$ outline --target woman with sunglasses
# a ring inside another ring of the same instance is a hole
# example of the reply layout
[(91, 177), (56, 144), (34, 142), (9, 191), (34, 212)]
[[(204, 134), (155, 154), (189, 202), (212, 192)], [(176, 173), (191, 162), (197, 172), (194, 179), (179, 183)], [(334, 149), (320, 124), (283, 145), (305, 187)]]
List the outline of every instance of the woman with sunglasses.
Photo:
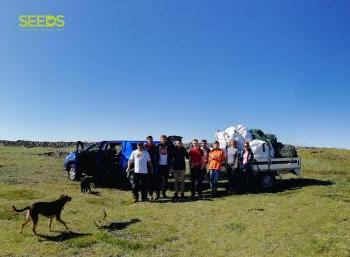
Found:
[(250, 147), (249, 142), (245, 142), (244, 147), (244, 149), (241, 156), (242, 163), (241, 164), (242, 170), (241, 170), (243, 177), (243, 182), (248, 185), (251, 186), (253, 182), (253, 167), (254, 155)]

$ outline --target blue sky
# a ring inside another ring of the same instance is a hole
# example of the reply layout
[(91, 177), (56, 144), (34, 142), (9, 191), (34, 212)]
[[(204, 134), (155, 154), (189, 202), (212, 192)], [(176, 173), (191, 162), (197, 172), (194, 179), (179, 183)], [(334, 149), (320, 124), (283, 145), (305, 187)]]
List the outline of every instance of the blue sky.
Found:
[[(215, 131), (240, 122), (251, 128), (259, 128), (277, 135), (280, 141), (299, 145), (328, 146), (350, 148), (349, 94), (350, 90), (350, 24), (350, 1), (299, 0), (231, 1), (146, 0), (124, 1), (61, 1), (1, 0), (0, 5), (0, 139), (69, 140), (139, 139), (151, 134), (156, 137), (162, 133), (183, 135), (186, 140), (195, 137), (213, 140)], [(63, 14), (66, 23), (63, 31), (26, 31), (19, 28), (18, 17), (24, 14)]]

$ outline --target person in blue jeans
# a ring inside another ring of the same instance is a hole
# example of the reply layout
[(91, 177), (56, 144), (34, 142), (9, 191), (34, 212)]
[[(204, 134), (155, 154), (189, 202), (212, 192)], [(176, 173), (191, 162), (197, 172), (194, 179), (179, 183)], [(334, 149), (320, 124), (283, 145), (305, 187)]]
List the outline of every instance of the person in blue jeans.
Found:
[(209, 161), (208, 165), (210, 173), (210, 181), (212, 196), (216, 196), (217, 194), (217, 185), (221, 168), (225, 160), (225, 154), (223, 150), (219, 148), (219, 142), (215, 141), (213, 145), (213, 149), (210, 151), (209, 156)]

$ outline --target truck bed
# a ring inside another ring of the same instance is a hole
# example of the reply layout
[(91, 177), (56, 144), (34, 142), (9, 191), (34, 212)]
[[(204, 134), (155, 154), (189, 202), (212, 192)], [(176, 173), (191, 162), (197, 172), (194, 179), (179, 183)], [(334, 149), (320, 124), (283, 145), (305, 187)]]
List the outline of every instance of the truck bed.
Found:
[(295, 157), (291, 158), (275, 158), (260, 160), (255, 161), (253, 164), (253, 170), (256, 172), (265, 172), (270, 171), (278, 173), (276, 174), (281, 174), (292, 173), (296, 175), (300, 175), (301, 169), (301, 159), (298, 157)]

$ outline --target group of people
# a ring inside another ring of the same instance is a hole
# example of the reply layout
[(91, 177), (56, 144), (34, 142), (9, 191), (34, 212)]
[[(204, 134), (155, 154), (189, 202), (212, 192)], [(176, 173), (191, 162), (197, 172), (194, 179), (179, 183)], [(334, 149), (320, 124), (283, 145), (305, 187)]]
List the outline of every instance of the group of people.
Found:
[(151, 200), (158, 200), (160, 197), (167, 198), (168, 182), (169, 173), (172, 172), (174, 177), (174, 200), (185, 197), (185, 186), (184, 182), (186, 167), (185, 159), (189, 159), (190, 176), (191, 186), (190, 184), (191, 198), (196, 199), (196, 192), (199, 198), (202, 197), (203, 188), (202, 183), (206, 176), (209, 175), (211, 192), (213, 197), (217, 196), (217, 192), (218, 182), (222, 165), (226, 165), (228, 180), (227, 189), (228, 193), (232, 193), (238, 190), (240, 183), (248, 181), (252, 173), (252, 163), (254, 156), (247, 141), (244, 145), (244, 151), (238, 152), (236, 141), (231, 140), (225, 149), (221, 149), (218, 141), (214, 141), (212, 149), (209, 148), (207, 140), (202, 140), (200, 144), (196, 138), (192, 140), (191, 146), (188, 151), (180, 140), (173, 142), (167, 139), (166, 135), (161, 135), (159, 144), (155, 144), (152, 136), (148, 136), (146, 144), (140, 143), (137, 144), (137, 149), (132, 152), (127, 167), (128, 176), (130, 181), (135, 202), (139, 201), (139, 195), (141, 192), (141, 201), (148, 201), (148, 194)]

